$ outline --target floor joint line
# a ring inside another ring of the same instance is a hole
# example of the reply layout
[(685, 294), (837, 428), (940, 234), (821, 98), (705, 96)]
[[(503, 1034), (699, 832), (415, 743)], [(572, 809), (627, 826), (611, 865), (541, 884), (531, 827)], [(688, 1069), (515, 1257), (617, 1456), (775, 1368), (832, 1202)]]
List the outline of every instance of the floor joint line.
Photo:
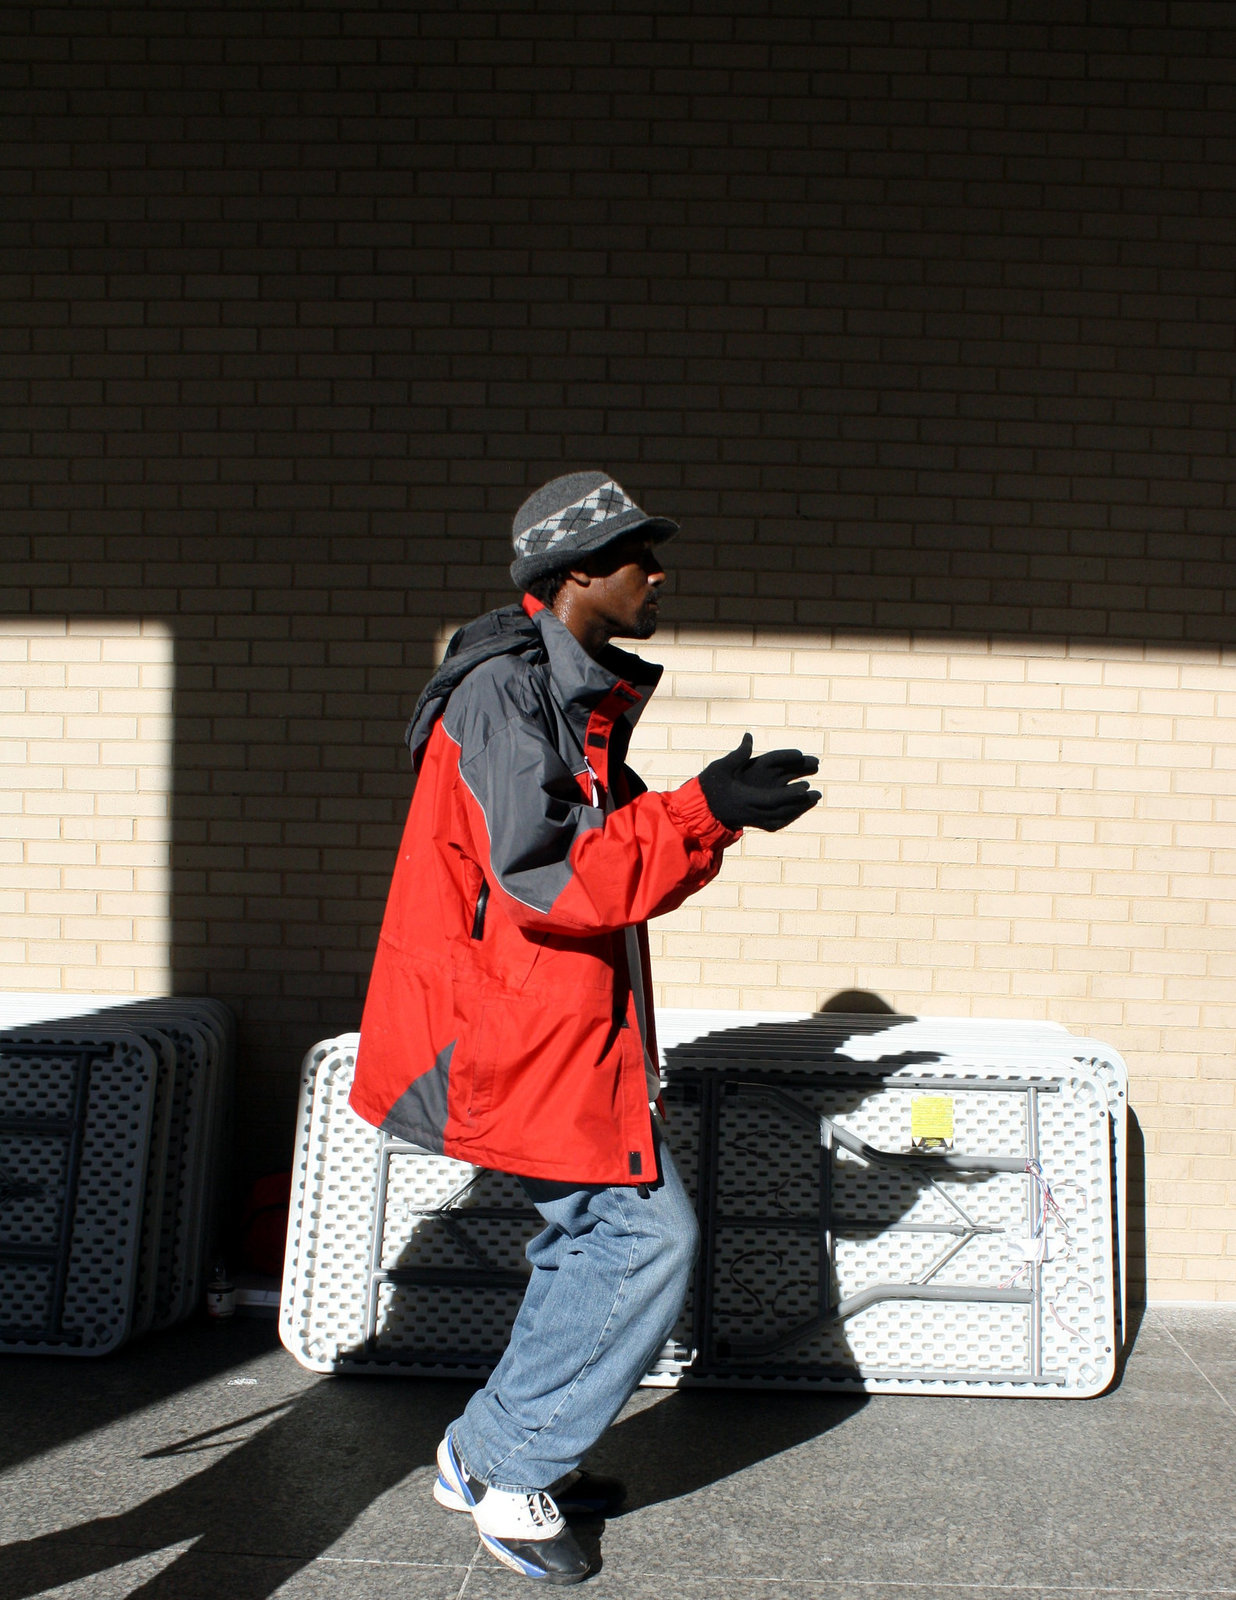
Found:
[(463, 1600), (472, 1575), (483, 1551), (484, 1547), (478, 1538), (476, 1548), (466, 1570), (460, 1587), (454, 1600)]
[[(1233, 1405), (1189, 1352), (1180, 1342), (1165, 1323), (1160, 1323), (1162, 1329), (1217, 1396), (1223, 1405), (1236, 1417), (1236, 1409)], [(1156, 1323), (1160, 1319), (1156, 1315)]]

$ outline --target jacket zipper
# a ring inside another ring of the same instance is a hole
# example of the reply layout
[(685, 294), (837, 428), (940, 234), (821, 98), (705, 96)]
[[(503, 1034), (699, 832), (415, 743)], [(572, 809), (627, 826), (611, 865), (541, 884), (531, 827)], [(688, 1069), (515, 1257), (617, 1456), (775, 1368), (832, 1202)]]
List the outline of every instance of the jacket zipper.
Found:
[(478, 896), (475, 907), (470, 937), (474, 940), (482, 940), (486, 908), (489, 895), (489, 885), (487, 880), (483, 880)]

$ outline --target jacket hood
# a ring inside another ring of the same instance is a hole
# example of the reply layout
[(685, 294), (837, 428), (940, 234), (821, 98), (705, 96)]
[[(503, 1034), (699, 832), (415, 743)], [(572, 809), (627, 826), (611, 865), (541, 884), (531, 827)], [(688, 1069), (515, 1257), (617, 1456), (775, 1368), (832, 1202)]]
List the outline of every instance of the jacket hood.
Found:
[(491, 611), (456, 630), (449, 642), (442, 662), (421, 693), (405, 733), (414, 768), (418, 770), (433, 727), (444, 711), (451, 694), (468, 675), (482, 664), (500, 655), (511, 654), (543, 660), (546, 653), (540, 630), (521, 605), (512, 604)]
[(471, 672), (495, 657), (512, 654), (548, 664), (556, 692), (569, 717), (573, 707), (586, 714), (607, 696), (620, 680), (635, 691), (635, 701), (625, 710), (625, 721), (634, 725), (664, 672), (662, 667), (611, 645), (594, 661), (550, 610), (539, 605), (532, 615), (523, 603), (500, 607), (460, 627), (449, 640), (442, 663), (421, 692), (404, 736), (417, 772), (434, 725), (444, 712), (451, 695)]

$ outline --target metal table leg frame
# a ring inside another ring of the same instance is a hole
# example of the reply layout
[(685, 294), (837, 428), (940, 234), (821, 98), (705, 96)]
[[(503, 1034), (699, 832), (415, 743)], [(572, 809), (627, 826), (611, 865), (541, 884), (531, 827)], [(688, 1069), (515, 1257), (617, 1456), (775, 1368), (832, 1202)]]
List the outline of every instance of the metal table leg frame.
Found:
[[(877, 1149), (778, 1086), (709, 1073), (701, 1084), (700, 1165), (699, 1203), (702, 1241), (695, 1300), (695, 1344), (699, 1354), (694, 1371), (700, 1375), (725, 1371), (727, 1361), (762, 1360), (799, 1344), (823, 1327), (847, 1320), (883, 1300), (991, 1303), (1028, 1306), (1031, 1319), (1031, 1372), (1007, 1375), (1011, 1381), (1044, 1381), (1041, 1356), (1041, 1267), (1033, 1262), (1030, 1286), (1023, 1288), (975, 1285), (937, 1286), (929, 1280), (979, 1236), (1006, 1233), (1006, 1229), (976, 1222), (936, 1178), (942, 1171), (964, 1174), (1032, 1173), (1038, 1158), (1037, 1099), (1040, 1092), (1054, 1092), (1054, 1086), (1023, 1083), (1000, 1086), (1026, 1094), (1027, 1149), (1024, 1156), (901, 1153)], [(950, 1236), (942, 1251), (914, 1281), (878, 1283), (842, 1299), (834, 1296), (838, 1220), (833, 1213), (834, 1159), (841, 1148), (870, 1165), (911, 1172), (938, 1193), (959, 1220), (954, 1224), (889, 1224), (879, 1231), (941, 1232)], [(720, 1216), (716, 1209), (722, 1083), (733, 1094), (765, 1099), (797, 1122), (810, 1126), (819, 1138), (819, 1214), (813, 1218)], [(815, 1315), (771, 1339), (716, 1341), (712, 1325), (718, 1230), (728, 1227), (786, 1227), (816, 1230), (819, 1242), (818, 1308)], [(1030, 1182), (1027, 1200), (1028, 1227), (1032, 1233), (1035, 1225), (1036, 1186)], [(973, 1089), (981, 1086), (970, 1083), (948, 1086)]]
[(385, 1133), (376, 1153), (375, 1224), (371, 1241), (364, 1350), (368, 1360), (423, 1364), (480, 1365), (495, 1363), (502, 1349), (466, 1351), (423, 1348), (384, 1341), (380, 1330), (382, 1287), (389, 1286), (430, 1289), (461, 1288), (522, 1295), (527, 1285), (528, 1271), (507, 1269), (490, 1257), (470, 1235), (462, 1220), (508, 1222), (526, 1234), (528, 1223), (538, 1220), (530, 1206), (466, 1205), (468, 1198), (492, 1173), (475, 1169), (437, 1204), (417, 1209), (413, 1214), (413, 1231), (428, 1222), (436, 1222), (473, 1264), (467, 1267), (436, 1266), (394, 1267), (383, 1265), (392, 1158), (408, 1157), (408, 1147)]

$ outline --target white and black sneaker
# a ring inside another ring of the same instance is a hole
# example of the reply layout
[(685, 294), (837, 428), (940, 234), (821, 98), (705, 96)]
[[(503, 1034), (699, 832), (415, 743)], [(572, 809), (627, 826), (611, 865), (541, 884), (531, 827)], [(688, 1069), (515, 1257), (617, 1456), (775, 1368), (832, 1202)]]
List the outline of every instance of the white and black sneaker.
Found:
[(506, 1567), (529, 1578), (563, 1585), (581, 1582), (590, 1572), (589, 1562), (573, 1536), (552, 1496), (545, 1490), (505, 1491), (490, 1487), (467, 1471), (448, 1433), (437, 1450), (438, 1479), (433, 1494), (440, 1504), (449, 1504), (439, 1492), (439, 1485), (471, 1513), (482, 1544)]

